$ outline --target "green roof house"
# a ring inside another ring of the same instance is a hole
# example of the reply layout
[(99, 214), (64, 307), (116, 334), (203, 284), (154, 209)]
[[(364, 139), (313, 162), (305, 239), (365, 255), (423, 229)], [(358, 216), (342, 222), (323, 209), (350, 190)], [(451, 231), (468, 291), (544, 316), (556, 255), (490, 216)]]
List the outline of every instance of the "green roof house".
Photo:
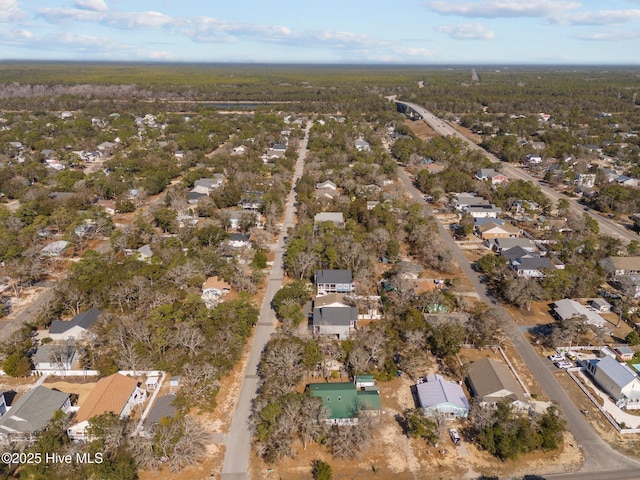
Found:
[(328, 410), (329, 414), (328, 422), (338, 425), (345, 425), (357, 423), (358, 417), (358, 411), (362, 410), (379, 415), (381, 411), (380, 395), (378, 390), (357, 390), (355, 384), (351, 382), (340, 382), (338, 383), (321, 383), (309, 384), (308, 388), (312, 397), (321, 399), (323, 406)]

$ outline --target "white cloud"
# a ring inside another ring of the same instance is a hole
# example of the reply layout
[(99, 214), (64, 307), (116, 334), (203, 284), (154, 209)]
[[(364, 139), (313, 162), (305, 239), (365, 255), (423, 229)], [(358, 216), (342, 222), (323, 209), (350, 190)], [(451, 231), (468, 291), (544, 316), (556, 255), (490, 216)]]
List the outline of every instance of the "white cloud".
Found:
[(47, 21), (51, 23), (61, 23), (73, 21), (90, 22), (99, 22), (103, 19), (104, 14), (100, 12), (76, 9), (60, 8), (54, 7), (56, 8), (42, 8), (37, 10), (38, 15), (42, 17)]
[(436, 28), (436, 31), (448, 34), (450, 38), (458, 40), (490, 40), (495, 39), (495, 34), (484, 25), (479, 23), (473, 23), (471, 24), (455, 25), (441, 26)]
[(179, 33), (190, 38), (194, 41), (205, 43), (215, 43), (232, 42), (236, 41), (237, 37), (246, 37), (257, 38), (263, 41), (278, 41), (291, 35), (292, 31), (288, 27), (282, 26), (269, 26), (263, 25), (228, 22), (209, 17), (197, 17), (194, 19), (180, 19), (175, 22)]
[(552, 17), (580, 7), (580, 3), (567, 1), (545, 0), (489, 0), (477, 2), (464, 2), (434, 1), (428, 3), (427, 5), (440, 14), (476, 18), (507, 18), (530, 17)]
[(606, 32), (600, 33), (595, 33), (574, 37), (582, 40), (593, 41), (615, 41), (634, 40), (640, 38), (640, 32), (637, 31), (633, 32), (610, 31)]
[(338, 32), (325, 30), (323, 31), (307, 31), (293, 36), (294, 44), (297, 43), (305, 44), (305, 46), (321, 45), (325, 46), (327, 45), (340, 48), (359, 47), (377, 47), (389, 44), (369, 35), (349, 32)]
[(165, 61), (174, 61), (179, 59), (179, 57), (172, 53), (164, 51), (151, 51), (144, 53), (143, 57), (154, 60)]
[(77, 8), (82, 9), (94, 11), (107, 11), (108, 9), (107, 4), (106, 6), (105, 0), (77, 0), (73, 3)]
[(51, 23), (61, 23), (73, 21), (86, 22), (94, 22), (124, 29), (151, 28), (155, 28), (165, 26), (173, 22), (173, 18), (162, 13), (153, 11), (139, 12), (127, 12), (97, 11), (77, 9), (55, 8), (43, 8), (37, 10), (38, 14)]
[(434, 57), (434, 53), (430, 50), (423, 48), (409, 48), (405, 49), (401, 49), (396, 52), (399, 54), (403, 54), (407, 55), (411, 57), (420, 57), (426, 59), (430, 59)]
[(162, 27), (171, 24), (174, 20), (173, 18), (159, 12), (151, 11), (144, 12), (119, 12), (105, 15), (101, 23), (119, 28), (129, 29), (144, 28), (153, 28)]
[(7, 23), (22, 20), (25, 16), (25, 14), (21, 8), (17, 0), (0, 0), (0, 22), (5, 22)]
[(23, 29), (18, 29), (10, 32), (11, 36), (12, 36), (17, 39), (22, 39), (26, 40), (30, 39), (34, 37), (33, 33), (27, 30)]
[(606, 10), (591, 12), (576, 12), (559, 16), (555, 18), (550, 18), (550, 22), (566, 25), (579, 25), (598, 26), (622, 24), (637, 21), (640, 17), (640, 9), (632, 9), (630, 10)]

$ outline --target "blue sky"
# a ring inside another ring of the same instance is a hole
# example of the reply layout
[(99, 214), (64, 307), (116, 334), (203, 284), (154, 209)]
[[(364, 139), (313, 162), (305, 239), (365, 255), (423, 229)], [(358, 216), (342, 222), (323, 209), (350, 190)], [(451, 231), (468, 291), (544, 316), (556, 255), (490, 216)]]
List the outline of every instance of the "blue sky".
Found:
[(166, 0), (0, 0), (0, 59), (215, 62), (454, 64), (640, 64), (640, 0), (367, 0)]

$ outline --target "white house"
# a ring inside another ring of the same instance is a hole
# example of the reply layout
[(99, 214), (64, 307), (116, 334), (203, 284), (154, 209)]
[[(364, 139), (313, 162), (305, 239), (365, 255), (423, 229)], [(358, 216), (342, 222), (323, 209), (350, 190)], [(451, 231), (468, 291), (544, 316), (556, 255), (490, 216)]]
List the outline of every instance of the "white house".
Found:
[(136, 379), (117, 373), (99, 380), (92, 390), (84, 400), (72, 420), (72, 424), (67, 431), (69, 438), (73, 440), (88, 441), (93, 440), (88, 433), (89, 420), (97, 415), (112, 413), (123, 419), (129, 417), (134, 407), (144, 403), (146, 399), (146, 391)]
[(203, 301), (208, 308), (212, 308), (220, 302), (221, 298), (231, 290), (231, 286), (222, 279), (216, 276), (209, 277), (203, 285), (202, 290), (202, 295), (201, 297)]
[(137, 253), (139, 258), (144, 261), (149, 261), (153, 255), (153, 252), (149, 244), (147, 244), (137, 249)]
[(372, 149), (371, 148), (369, 143), (362, 139), (359, 139), (355, 140), (355, 148), (360, 152), (368, 152)]
[(34, 371), (43, 373), (56, 372), (63, 374), (67, 371), (71, 370), (77, 361), (77, 351), (74, 344), (54, 344), (50, 343), (38, 347), (32, 358), (32, 362), (34, 365)]
[(600, 359), (592, 360), (587, 363), (587, 369), (599, 386), (616, 401), (616, 405), (625, 409), (640, 409), (640, 380), (635, 372), (629, 366), (620, 363), (613, 357), (607, 355)]
[(475, 176), (477, 180), (486, 181), (490, 181), (492, 185), (500, 184), (508, 181), (508, 178), (504, 175), (500, 173), (493, 169), (479, 169)]
[(462, 212), (469, 215), (474, 218), (497, 218), (498, 215), (502, 213), (502, 209), (493, 205), (489, 205), (487, 206), (469, 206), (462, 209)]
[(58, 257), (63, 254), (64, 251), (69, 247), (70, 243), (68, 241), (61, 240), (55, 241), (43, 247), (40, 253), (44, 256), (49, 257)]
[(250, 236), (238, 233), (232, 233), (227, 241), (228, 245), (233, 248), (248, 248), (251, 244), (250, 240)]
[(70, 320), (66, 321), (60, 320), (54, 320), (51, 324), (49, 330), (49, 337), (55, 341), (62, 341), (72, 339), (82, 339), (87, 338), (91, 335), (90, 328), (98, 319), (101, 312), (98, 308), (92, 308), (77, 315)]
[(606, 320), (593, 310), (588, 309), (574, 300), (568, 299), (563, 299), (555, 302), (552, 313), (558, 320), (564, 321), (576, 317), (585, 318), (587, 323), (591, 324), (598, 327), (602, 327), (606, 324)]
[(97, 205), (101, 206), (107, 214), (113, 216), (116, 212), (116, 202), (112, 200), (105, 199), (97, 201)]

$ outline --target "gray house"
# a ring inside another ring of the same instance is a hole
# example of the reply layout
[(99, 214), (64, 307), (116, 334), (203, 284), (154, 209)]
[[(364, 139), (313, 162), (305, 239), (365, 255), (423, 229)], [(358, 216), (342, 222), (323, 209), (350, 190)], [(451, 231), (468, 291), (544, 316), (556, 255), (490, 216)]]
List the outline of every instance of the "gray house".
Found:
[(314, 304), (312, 326), (313, 332), (322, 335), (329, 335), (334, 336), (341, 340), (348, 338), (350, 332), (356, 328), (357, 324), (358, 312), (357, 307), (352, 306), (345, 304), (343, 295), (334, 293), (318, 297), (314, 300)]
[(344, 216), (342, 212), (320, 212), (314, 216), (314, 224), (318, 224), (328, 222), (334, 223), (336, 226), (340, 227), (344, 226), (345, 221)]
[(355, 285), (353, 282), (351, 270), (319, 270), (315, 272), (314, 279), (314, 283), (317, 287), (317, 291), (319, 296), (331, 293), (350, 293), (355, 291)]
[(41, 386), (37, 386), (21, 396), (4, 416), (0, 420), (0, 443), (16, 442), (30, 442), (34, 440), (38, 433), (42, 431), (52, 419), (56, 411), (61, 410), (68, 412), (71, 405), (69, 394)]

